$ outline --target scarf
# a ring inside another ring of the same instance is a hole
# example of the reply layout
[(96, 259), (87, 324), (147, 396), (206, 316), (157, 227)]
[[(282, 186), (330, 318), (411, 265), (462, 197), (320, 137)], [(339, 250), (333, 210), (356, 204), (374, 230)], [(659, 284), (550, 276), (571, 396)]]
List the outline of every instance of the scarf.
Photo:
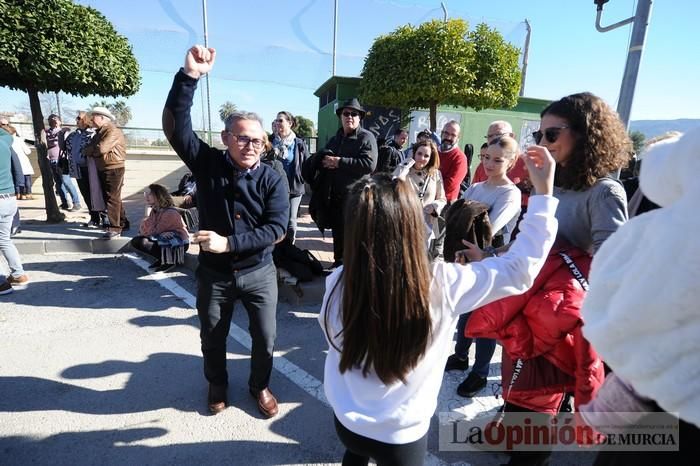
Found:
[(295, 143), (296, 135), (294, 131), (290, 131), (290, 132), (285, 138), (281, 138), (279, 135), (275, 135), (272, 142), (275, 158), (282, 160), (288, 159), (288, 152), (290, 147)]

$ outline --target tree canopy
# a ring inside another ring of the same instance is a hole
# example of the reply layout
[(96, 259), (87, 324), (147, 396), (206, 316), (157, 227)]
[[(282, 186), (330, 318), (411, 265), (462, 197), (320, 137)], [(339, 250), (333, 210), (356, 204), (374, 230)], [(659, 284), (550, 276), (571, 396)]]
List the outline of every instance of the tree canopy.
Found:
[(46, 157), (43, 117), (38, 92), (62, 92), (80, 96), (95, 95), (116, 97), (133, 95), (140, 87), (139, 65), (126, 38), (118, 34), (110, 22), (99, 12), (93, 8), (74, 4), (69, 0), (1, 0), (0, 8), (0, 85), (28, 92), (47, 212), (47, 222), (58, 222), (65, 217), (59, 212), (54, 192), (50, 166)]
[(633, 149), (634, 153), (638, 155), (642, 153), (646, 139), (644, 133), (637, 131), (631, 131), (629, 134), (631, 141), (632, 139)]
[(110, 110), (115, 117), (115, 124), (118, 126), (126, 126), (133, 116), (130, 108), (124, 100), (117, 100), (110, 103), (103, 99), (103, 100), (94, 103), (91, 107), (99, 106), (103, 106)]
[(140, 87), (139, 67), (126, 38), (118, 34), (110, 22), (99, 12), (93, 8), (74, 4), (68, 0), (7, 0), (0, 3), (0, 35), (3, 39), (0, 43), (0, 83), (13, 89), (26, 90), (33, 88), (40, 92), (64, 92), (75, 95), (86, 96), (92, 94), (107, 96), (133, 95)]
[(237, 106), (233, 103), (229, 101), (225, 101), (219, 108), (219, 114), (221, 121), (225, 123), (227, 117), (233, 113), (237, 111)]
[(311, 137), (315, 136), (314, 124), (313, 121), (300, 115), (296, 115), (295, 118), (297, 123), (297, 127), (294, 130), (298, 137), (304, 138)]
[(500, 33), (481, 23), (473, 31), (469, 31), (467, 22), (459, 19), (444, 21), (433, 20), (417, 26), (403, 25), (391, 33), (377, 38), (368, 52), (362, 72), (360, 96), (364, 103), (405, 109), (428, 108), (431, 114), (431, 129), (435, 130), (437, 104), (443, 104), (469, 107), (479, 110), (486, 108), (511, 107), (516, 104), (520, 84), (519, 49), (505, 41)]

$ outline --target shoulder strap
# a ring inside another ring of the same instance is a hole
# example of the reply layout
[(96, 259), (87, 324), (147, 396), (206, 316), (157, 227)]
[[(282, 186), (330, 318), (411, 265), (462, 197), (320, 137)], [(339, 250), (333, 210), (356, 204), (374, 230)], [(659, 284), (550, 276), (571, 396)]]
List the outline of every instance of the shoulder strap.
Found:
[(518, 358), (514, 363), (512, 375), (511, 380), (507, 389), (504, 393), (504, 408), (499, 414), (496, 420), (495, 425), (500, 425), (505, 417), (505, 405), (509, 397), (513, 387), (519, 376), (522, 370), (524, 363), (523, 358)]
[(587, 280), (583, 273), (579, 269), (576, 265), (574, 261), (570, 256), (563, 252), (558, 252), (559, 255), (563, 260), (574, 277), (580, 284), (585, 291), (589, 291), (589, 285)]

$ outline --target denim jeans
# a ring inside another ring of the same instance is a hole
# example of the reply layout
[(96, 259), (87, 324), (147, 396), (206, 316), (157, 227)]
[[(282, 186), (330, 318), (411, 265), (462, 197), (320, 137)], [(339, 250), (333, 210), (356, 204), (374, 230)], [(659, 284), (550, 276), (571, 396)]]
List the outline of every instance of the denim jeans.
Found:
[[(489, 365), (495, 351), (496, 343), (496, 339), (480, 338), (476, 338), (475, 361), (472, 367), (472, 372), (481, 377), (487, 377), (489, 372)], [(465, 337), (464, 333), (470, 313), (460, 315), (457, 325), (457, 339), (455, 347), (455, 354), (461, 359), (467, 359), (470, 346), (474, 339)]]
[(71, 201), (74, 207), (81, 207), (81, 201), (79, 196), (75, 185), (71, 177), (67, 174), (63, 174), (61, 188), (66, 199), (70, 196)]
[(249, 320), (249, 332), (252, 340), (251, 361), (251, 371), (248, 383), (250, 389), (257, 393), (268, 387), (272, 369), (274, 345), (276, 336), (277, 276), (275, 265), (271, 262), (258, 269), (248, 272), (235, 272), (231, 275), (225, 275), (199, 266), (196, 274), (198, 283), (197, 308), (201, 327), (200, 334), (204, 365), (204, 375), (209, 383), (217, 385), (228, 385), (228, 374), (226, 364), (226, 345), (231, 323), (235, 301), (240, 299), (247, 312)]
[(297, 219), (300, 206), (302, 198), (301, 194), (300, 196), (293, 196), (289, 198), (290, 206), (290, 213), (288, 231), (288, 235), (293, 245), (296, 237), (297, 227)]
[(17, 208), (17, 202), (15, 196), (8, 198), (0, 198), (0, 251), (6, 259), (10, 269), (10, 275), (17, 278), (25, 274), (21, 261), (19, 253), (12, 241), (10, 237), (12, 224)]
[(56, 186), (56, 193), (60, 198), (62, 207), (68, 206), (68, 197), (69, 195), (73, 205), (79, 207), (81, 204), (75, 185), (68, 174), (64, 174), (61, 166), (57, 163), (51, 162), (51, 167), (53, 178)]

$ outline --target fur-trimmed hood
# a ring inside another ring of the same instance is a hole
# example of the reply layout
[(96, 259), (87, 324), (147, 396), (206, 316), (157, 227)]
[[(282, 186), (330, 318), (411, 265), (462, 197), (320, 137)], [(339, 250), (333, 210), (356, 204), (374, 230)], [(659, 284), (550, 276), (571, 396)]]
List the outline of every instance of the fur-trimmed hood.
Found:
[(664, 207), (633, 218), (607, 239), (594, 258), (590, 278), (590, 290), (583, 305), (584, 335), (592, 342), (603, 358), (619, 376), (631, 383), (637, 392), (653, 399), (666, 411), (678, 414), (684, 420), (700, 426), (700, 287), (697, 282), (700, 269), (700, 241), (696, 238), (700, 228), (698, 205), (700, 198), (700, 127), (679, 139), (665, 141), (653, 146), (644, 158), (640, 178), (640, 187), (649, 198)]

